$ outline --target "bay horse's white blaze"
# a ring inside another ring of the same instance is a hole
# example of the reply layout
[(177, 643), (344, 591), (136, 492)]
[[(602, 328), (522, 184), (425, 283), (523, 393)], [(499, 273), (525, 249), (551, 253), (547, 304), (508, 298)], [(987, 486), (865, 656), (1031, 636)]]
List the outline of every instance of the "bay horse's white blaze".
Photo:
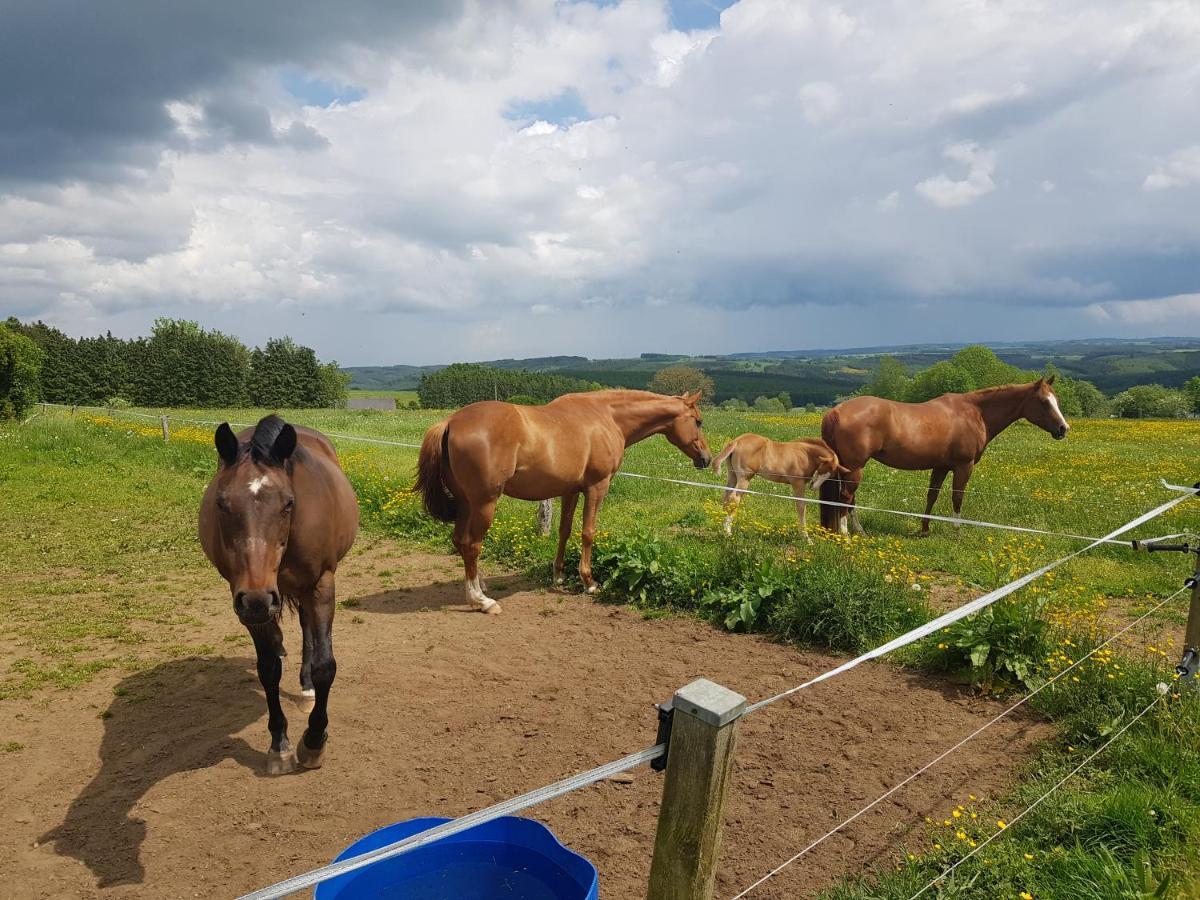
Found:
[(266, 474), (254, 478), (254, 479), (247, 483), (247, 488), (251, 494), (257, 496), (261, 489), (271, 481)]

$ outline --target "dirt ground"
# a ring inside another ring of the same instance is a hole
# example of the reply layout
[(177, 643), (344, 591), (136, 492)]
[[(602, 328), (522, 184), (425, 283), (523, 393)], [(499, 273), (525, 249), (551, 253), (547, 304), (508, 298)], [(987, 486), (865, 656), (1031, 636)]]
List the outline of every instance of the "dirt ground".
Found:
[[(0, 754), (0, 884), (3, 897), (229, 897), (325, 863), (358, 837), (382, 825), (421, 815), (459, 815), (653, 744), (656, 702), (696, 677), (709, 677), (757, 701), (835, 664), (835, 657), (720, 631), (685, 617), (645, 620), (628, 609), (531, 588), (514, 578), (492, 578), (493, 594), (504, 599), (504, 615), (487, 617), (466, 609), (454, 560), (372, 539), (342, 566), (338, 596), (355, 604), (338, 612), (334, 641), (339, 670), (331, 698), (330, 744), (323, 769), (274, 778), (265, 777), (266, 713), (252, 658), (218, 576), (179, 586), (210, 598), (199, 636), (218, 648), (215, 656), (169, 659), (126, 676), (104, 672), (84, 688), (5, 703), (4, 740), (24, 744), (24, 750)], [(717, 897), (727, 899), (985, 721), (997, 708), (958, 687), (882, 665), (866, 665), (743, 720), (724, 836)], [(891, 865), (902, 842), (921, 843), (925, 815), (944, 817), (971, 792), (984, 800), (1003, 792), (1049, 726), (1025, 717), (998, 725), (753, 893), (754, 898), (796, 898), (833, 883), (840, 875)], [(632, 783), (601, 783), (530, 811), (601, 870), (601, 896), (613, 900), (645, 896), (662, 777), (645, 767), (634, 771)], [(294, 618), (285, 626), (291, 654), (284, 685), (293, 744), (304, 730), (298, 700), (299, 628)]]

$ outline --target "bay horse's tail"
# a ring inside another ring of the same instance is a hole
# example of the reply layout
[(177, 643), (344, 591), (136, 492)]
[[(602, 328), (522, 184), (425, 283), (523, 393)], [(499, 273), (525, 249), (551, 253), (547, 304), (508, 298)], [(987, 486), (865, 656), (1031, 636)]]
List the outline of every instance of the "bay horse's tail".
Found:
[(720, 452), (713, 460), (712, 465), (715, 473), (719, 476), (721, 472), (725, 460), (736, 450), (737, 440), (736, 438), (729, 441)]
[[(822, 482), (819, 491), (820, 500), (827, 501), (820, 506), (820, 520), (822, 527), (832, 531), (839, 531), (842, 508), (827, 504), (842, 502), (842, 475)], [(836, 438), (838, 419), (838, 412), (835, 407), (825, 414), (822, 420), (821, 435), (826, 444), (836, 453), (838, 453)]]
[(419, 454), (417, 477), (414, 490), (421, 492), (425, 511), (434, 518), (446, 522), (455, 522), (457, 514), (457, 501), (445, 484), (445, 472), (448, 465), (448, 453), (449, 423), (444, 421), (430, 427), (425, 434)]

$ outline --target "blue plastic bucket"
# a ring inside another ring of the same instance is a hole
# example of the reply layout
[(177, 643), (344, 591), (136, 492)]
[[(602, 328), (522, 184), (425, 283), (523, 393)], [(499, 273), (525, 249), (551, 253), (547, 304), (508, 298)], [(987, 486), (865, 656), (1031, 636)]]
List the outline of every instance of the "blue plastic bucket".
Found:
[[(547, 827), (531, 819), (510, 816), (499, 818), (403, 854), (337, 877), (317, 886), (314, 900), (364, 900), (368, 898), (390, 898), (408, 900), (598, 900), (598, 874), (591, 862), (562, 845)], [(382, 847), (449, 821), (444, 818), (417, 818), (385, 827), (355, 842), (336, 858), (340, 861)]]

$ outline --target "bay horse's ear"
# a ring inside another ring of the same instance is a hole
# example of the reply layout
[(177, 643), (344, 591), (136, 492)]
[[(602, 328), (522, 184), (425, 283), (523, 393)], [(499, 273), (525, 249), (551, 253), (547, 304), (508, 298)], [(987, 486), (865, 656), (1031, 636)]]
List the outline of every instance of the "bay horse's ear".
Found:
[(1048, 377), (1043, 379), (1047, 385), (1053, 385), (1056, 377), (1056, 373), (1052, 373)]
[(297, 444), (297, 435), (294, 427), (290, 424), (285, 424), (281, 429), (272, 446), (272, 457), (279, 462), (286, 461), (293, 453)]
[(228, 423), (222, 423), (216, 430), (214, 437), (214, 443), (220, 458), (227, 466), (236, 464), (239, 448), (238, 441)]

